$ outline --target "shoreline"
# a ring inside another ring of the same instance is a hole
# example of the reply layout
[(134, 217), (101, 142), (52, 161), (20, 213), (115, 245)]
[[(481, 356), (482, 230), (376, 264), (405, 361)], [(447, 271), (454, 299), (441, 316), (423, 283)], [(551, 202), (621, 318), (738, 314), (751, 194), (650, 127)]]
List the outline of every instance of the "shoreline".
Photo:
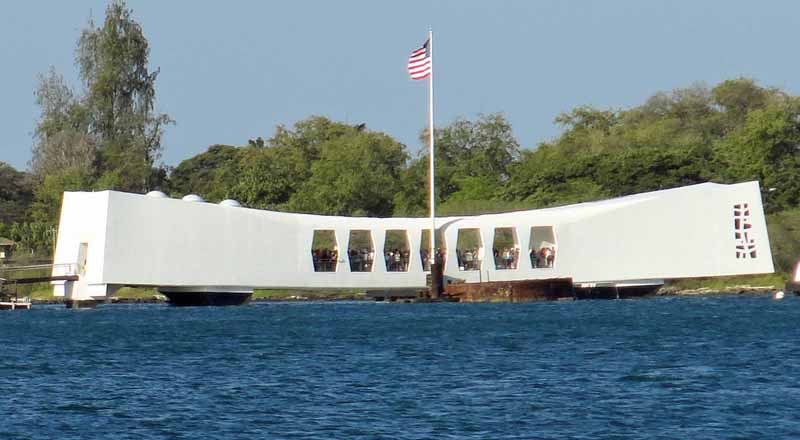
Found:
[[(714, 288), (704, 287), (688, 289), (669, 286), (663, 287), (648, 297), (675, 296), (725, 295), (747, 295), (770, 294), (783, 289), (768, 286), (734, 285), (722, 288)], [(253, 298), (248, 302), (253, 303), (294, 302), (310, 302), (314, 301), (325, 302), (349, 302), (358, 301), (373, 302), (373, 300), (362, 295), (348, 295), (344, 296), (338, 295), (291, 295), (293, 296), (270, 297), (261, 297)], [(104, 304), (159, 304), (168, 302), (165, 298), (153, 296), (155, 297), (112, 297)], [(47, 299), (31, 299), (31, 305), (64, 305), (66, 300), (59, 298), (49, 298)]]
[(715, 288), (703, 287), (688, 289), (669, 286), (664, 286), (655, 293), (655, 296), (682, 296), (705, 295), (734, 295), (757, 294), (765, 294), (777, 292), (784, 289), (771, 286), (734, 285), (721, 288)]

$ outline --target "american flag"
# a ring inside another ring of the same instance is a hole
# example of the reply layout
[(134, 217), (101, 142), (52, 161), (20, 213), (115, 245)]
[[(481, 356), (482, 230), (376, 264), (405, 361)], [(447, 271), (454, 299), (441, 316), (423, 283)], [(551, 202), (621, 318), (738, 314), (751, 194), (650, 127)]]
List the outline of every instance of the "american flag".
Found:
[(427, 40), (423, 45), (423, 46), (413, 51), (410, 56), (408, 64), (408, 71), (412, 80), (420, 80), (428, 78), (431, 74), (431, 57), (429, 47), (430, 40)]

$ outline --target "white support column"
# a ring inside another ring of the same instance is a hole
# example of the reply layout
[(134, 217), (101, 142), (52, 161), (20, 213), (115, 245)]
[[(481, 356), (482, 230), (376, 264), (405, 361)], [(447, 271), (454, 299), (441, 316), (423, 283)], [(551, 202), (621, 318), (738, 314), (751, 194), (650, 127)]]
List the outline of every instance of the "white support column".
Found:
[(386, 267), (385, 254), (385, 244), (386, 230), (382, 229), (372, 230), (370, 232), (373, 243), (374, 256), (372, 272), (384, 273), (388, 272), (388, 268)]

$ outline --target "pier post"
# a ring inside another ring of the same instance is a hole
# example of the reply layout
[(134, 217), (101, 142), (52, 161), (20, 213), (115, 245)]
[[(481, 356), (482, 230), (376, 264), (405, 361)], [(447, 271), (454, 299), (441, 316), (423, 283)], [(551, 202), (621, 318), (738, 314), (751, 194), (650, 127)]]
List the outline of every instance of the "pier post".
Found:
[(431, 265), (431, 280), (429, 294), (431, 299), (436, 300), (440, 299), (443, 287), (443, 268), (441, 262), (439, 258), (437, 258), (435, 263)]

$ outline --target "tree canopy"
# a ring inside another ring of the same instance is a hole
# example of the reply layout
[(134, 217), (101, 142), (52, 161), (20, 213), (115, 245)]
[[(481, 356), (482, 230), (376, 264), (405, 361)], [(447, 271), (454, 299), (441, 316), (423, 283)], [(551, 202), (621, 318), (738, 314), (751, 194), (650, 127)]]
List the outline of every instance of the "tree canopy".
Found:
[(26, 220), (28, 216), (31, 203), (33, 199), (33, 188), (29, 178), (26, 174), (16, 170), (4, 162), (0, 162), (0, 224), (7, 223), (21, 222)]
[(315, 116), (299, 122), (290, 128), (278, 126), (273, 137), (266, 140), (253, 141), (242, 147), (212, 146), (205, 152), (186, 160), (177, 166), (170, 176), (169, 189), (175, 196), (195, 192), (207, 199), (216, 201), (225, 198), (235, 198), (249, 206), (263, 208), (332, 214), (367, 215), (392, 215), (397, 184), (408, 158), (404, 146), (383, 133), (369, 131), (364, 124), (352, 125), (335, 122), (323, 117)]
[(172, 122), (168, 115), (155, 112), (155, 82), (159, 72), (148, 69), (149, 45), (140, 26), (122, 0), (112, 0), (107, 8), (104, 21), (98, 28), (91, 20), (82, 32), (76, 48), (75, 59), (83, 89), (77, 94), (54, 69), (41, 76), (35, 92), (36, 101), (41, 111), (34, 133), (34, 143), (30, 165), (32, 175), (41, 184), (36, 187), (34, 215), (53, 223), (61, 199), (53, 194), (79, 186), (84, 189), (114, 189), (126, 191), (142, 192), (160, 184), (166, 172), (156, 165), (162, 150), (161, 141), (164, 127)]
[(698, 84), (668, 93), (657, 93), (640, 106), (625, 110), (602, 110), (580, 107), (555, 118), (566, 129), (558, 138), (525, 152), (516, 164), (504, 195), (508, 200), (523, 200), (534, 206), (549, 206), (668, 188), (709, 181), (724, 183), (759, 180), (764, 188), (768, 211), (773, 212), (797, 206), (800, 187), (795, 172), (798, 168), (798, 135), (800, 128), (799, 99), (779, 90), (759, 87), (750, 78), (723, 81), (713, 89)]
[(91, 20), (81, 34), (76, 52), (76, 60), (82, 81), (86, 89), (81, 101), (85, 107), (90, 129), (89, 133), (96, 139), (99, 146), (99, 186), (130, 191), (142, 191), (150, 188), (153, 176), (152, 167), (161, 154), (162, 146), (163, 127), (172, 122), (168, 115), (158, 113), (154, 110), (157, 70), (151, 72), (148, 67), (149, 44), (139, 23), (134, 20), (130, 11), (122, 0), (112, 0), (106, 10), (103, 25), (97, 28)]

